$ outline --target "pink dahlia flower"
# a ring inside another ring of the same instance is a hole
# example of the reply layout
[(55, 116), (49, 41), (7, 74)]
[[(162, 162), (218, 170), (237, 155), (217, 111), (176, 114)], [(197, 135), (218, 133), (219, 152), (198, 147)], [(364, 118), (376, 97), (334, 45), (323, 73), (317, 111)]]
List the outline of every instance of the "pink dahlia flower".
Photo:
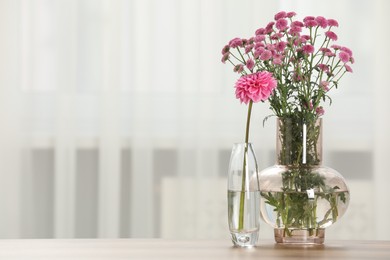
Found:
[(235, 85), (236, 90), (235, 93), (237, 98), (243, 103), (247, 104), (251, 100), (254, 102), (264, 101), (264, 100), (268, 99), (277, 85), (277, 81), (276, 80), (271, 73), (266, 71), (261, 71), (263, 72), (259, 72), (252, 74), (246, 75), (239, 78)]

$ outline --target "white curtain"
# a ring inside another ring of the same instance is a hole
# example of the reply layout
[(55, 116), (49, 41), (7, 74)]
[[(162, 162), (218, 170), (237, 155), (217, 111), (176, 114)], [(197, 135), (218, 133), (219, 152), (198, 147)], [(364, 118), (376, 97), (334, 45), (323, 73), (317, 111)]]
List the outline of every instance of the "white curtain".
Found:
[[(326, 110), (324, 149), (326, 164), (338, 169), (345, 177), (351, 188), (351, 206), (345, 217), (327, 231), (327, 237), (342, 239), (389, 239), (389, 175), (387, 171), (390, 120), (388, 116), (390, 95), (386, 72), (389, 54), (386, 50), (389, 37), (386, 19), (390, 6), (387, 0), (366, 1), (362, 0), (335, 1), (305, 0), (296, 1), (213, 0), (0, 0), (0, 190), (0, 238), (125, 237), (208, 238), (228, 237), (226, 214), (226, 172), (232, 144), (243, 140), (246, 108), (234, 98), (233, 85), (237, 77), (228, 66), (221, 63), (220, 49), (230, 38), (250, 36), (258, 28), (265, 25), (280, 10), (294, 10), (301, 17), (308, 15), (321, 15), (339, 20), (339, 42), (351, 48), (355, 55), (354, 73), (343, 78), (340, 87), (333, 95), (334, 104)], [(270, 113), (266, 104), (256, 104), (252, 122), (251, 136), (261, 169), (273, 164), (274, 126), (272, 121), (262, 128), (262, 118)], [(261, 236), (271, 238), (271, 229), (263, 223)]]

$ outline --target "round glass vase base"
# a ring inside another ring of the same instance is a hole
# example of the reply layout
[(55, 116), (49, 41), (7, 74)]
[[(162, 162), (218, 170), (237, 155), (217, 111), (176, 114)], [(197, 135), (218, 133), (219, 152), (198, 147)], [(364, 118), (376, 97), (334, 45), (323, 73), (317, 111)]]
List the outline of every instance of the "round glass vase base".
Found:
[(321, 245), (324, 243), (325, 237), (325, 229), (298, 229), (290, 230), (288, 235), (284, 228), (275, 228), (274, 230), (274, 234), (276, 243), (280, 244), (293, 245)]
[(256, 244), (258, 240), (258, 238), (259, 232), (257, 231), (253, 232), (231, 232), (231, 236), (233, 244), (236, 247), (242, 247), (247, 248), (254, 247)]

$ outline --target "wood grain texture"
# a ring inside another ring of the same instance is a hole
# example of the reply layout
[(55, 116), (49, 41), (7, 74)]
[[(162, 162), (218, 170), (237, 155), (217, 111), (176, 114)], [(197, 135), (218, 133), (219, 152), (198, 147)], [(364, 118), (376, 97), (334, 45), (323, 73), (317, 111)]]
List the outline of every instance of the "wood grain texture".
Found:
[(390, 241), (329, 241), (320, 246), (283, 246), (275, 244), (273, 241), (261, 241), (257, 247), (249, 249), (234, 248), (228, 240), (209, 241), (207, 240), (189, 240), (185, 241), (173, 240), (151, 239), (56, 239), (47, 240), (45, 239), (18, 240), (0, 240), (0, 259), (37, 259), (44, 260), (48, 259), (53, 260), (62, 259), (108, 259), (112, 260), (121, 259), (158, 259), (162, 260), (169, 259), (204, 259), (222, 260), (231, 259), (286, 259), (290, 260), (301, 259), (330, 259), (334, 260), (338, 259), (342, 260), (353, 259), (390, 259)]

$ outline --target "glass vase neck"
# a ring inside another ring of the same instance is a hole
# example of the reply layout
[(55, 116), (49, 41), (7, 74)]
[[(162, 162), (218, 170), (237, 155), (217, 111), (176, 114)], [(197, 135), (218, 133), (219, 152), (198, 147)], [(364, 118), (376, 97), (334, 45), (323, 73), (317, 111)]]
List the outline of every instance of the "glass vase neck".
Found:
[(277, 131), (276, 135), (277, 137), (276, 152), (277, 164), (282, 165), (286, 165), (295, 167), (316, 166), (322, 164), (322, 119), (320, 118), (305, 121), (299, 118), (277, 118)]

